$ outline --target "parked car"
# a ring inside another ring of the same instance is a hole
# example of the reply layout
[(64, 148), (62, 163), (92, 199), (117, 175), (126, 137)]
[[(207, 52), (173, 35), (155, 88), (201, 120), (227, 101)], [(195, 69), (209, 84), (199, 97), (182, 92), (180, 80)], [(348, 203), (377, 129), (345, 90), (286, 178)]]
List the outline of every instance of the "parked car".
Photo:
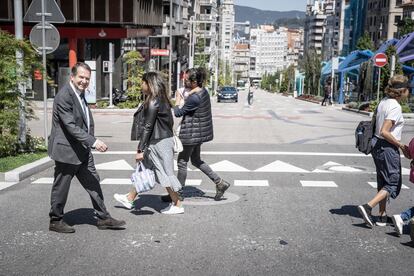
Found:
[(226, 101), (231, 101), (238, 102), (238, 93), (236, 87), (226, 86), (220, 89), (217, 94), (217, 102)]

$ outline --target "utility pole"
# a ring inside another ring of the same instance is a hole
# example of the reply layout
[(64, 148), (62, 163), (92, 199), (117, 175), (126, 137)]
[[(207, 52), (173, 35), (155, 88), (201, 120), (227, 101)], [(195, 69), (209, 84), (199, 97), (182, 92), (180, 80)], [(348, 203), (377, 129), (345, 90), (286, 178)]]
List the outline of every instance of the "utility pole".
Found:
[[(26, 87), (25, 82), (20, 78), (23, 76), (24, 64), (24, 52), (19, 48), (16, 52), (17, 73), (18, 79), (18, 89), (20, 93), (19, 102), (19, 139), (20, 151), (26, 143), (26, 128), (25, 105), (25, 97)], [(23, 27), (22, 4), (22, 0), (14, 0), (14, 11), (15, 33), (15, 37), (19, 40), (23, 40)]]

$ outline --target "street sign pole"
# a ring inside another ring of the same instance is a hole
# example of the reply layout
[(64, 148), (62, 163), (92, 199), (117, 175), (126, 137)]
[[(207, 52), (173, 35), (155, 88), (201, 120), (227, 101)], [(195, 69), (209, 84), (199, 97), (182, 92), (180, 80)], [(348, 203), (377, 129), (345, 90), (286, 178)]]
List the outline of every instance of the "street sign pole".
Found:
[[(19, 77), (18, 83), (18, 87), (20, 95), (19, 104), (19, 141), (20, 149), (21, 151), (26, 143), (26, 128), (25, 105), (25, 100), (26, 86), (24, 81), (19, 78), (23, 75), (24, 65), (24, 52), (19, 48), (16, 52), (16, 57), (17, 67), (16, 72)], [(23, 28), (22, 5), (22, 0), (14, 0), (14, 6), (15, 28), (15, 37), (19, 40), (23, 40)]]
[(380, 87), (381, 75), (381, 67), (377, 67), (379, 68), (378, 76), (378, 80), (377, 95), (377, 101), (379, 102)]
[(109, 74), (109, 107), (112, 108), (113, 108), (113, 98), (112, 94), (113, 80), (113, 63), (114, 59), (113, 54), (114, 52), (113, 45), (114, 47), (113, 43), (109, 43), (109, 69), (110, 67)]
[(42, 18), (42, 49), (43, 71), (43, 89), (44, 111), (44, 130), (45, 146), (48, 147), (48, 123), (47, 104), (47, 77), (46, 56), (46, 43), (45, 39), (46, 35), (46, 29), (45, 18), (46, 14), (45, 7), (45, 0), (42, 0), (41, 16)]

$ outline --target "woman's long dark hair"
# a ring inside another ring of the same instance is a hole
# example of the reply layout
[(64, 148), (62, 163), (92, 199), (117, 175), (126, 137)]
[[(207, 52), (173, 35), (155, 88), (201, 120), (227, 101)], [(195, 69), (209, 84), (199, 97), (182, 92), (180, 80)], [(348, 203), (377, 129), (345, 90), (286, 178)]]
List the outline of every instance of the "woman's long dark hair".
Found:
[(158, 97), (164, 102), (168, 103), (171, 108), (173, 106), (172, 105), (167, 94), (166, 86), (163, 78), (161, 74), (157, 72), (148, 72), (143, 75), (142, 80), (146, 82), (149, 88), (149, 94), (146, 98), (144, 103), (146, 107), (147, 105), (148, 107), (149, 102), (154, 99)]

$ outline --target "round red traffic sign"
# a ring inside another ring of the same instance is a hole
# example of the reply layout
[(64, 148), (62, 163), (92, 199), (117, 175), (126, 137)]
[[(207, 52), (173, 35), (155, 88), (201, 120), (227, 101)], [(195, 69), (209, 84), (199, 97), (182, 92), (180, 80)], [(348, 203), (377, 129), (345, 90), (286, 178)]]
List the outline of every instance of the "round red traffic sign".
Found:
[(377, 67), (381, 67), (385, 66), (388, 62), (388, 60), (387, 56), (383, 53), (379, 53), (374, 56), (374, 65)]

